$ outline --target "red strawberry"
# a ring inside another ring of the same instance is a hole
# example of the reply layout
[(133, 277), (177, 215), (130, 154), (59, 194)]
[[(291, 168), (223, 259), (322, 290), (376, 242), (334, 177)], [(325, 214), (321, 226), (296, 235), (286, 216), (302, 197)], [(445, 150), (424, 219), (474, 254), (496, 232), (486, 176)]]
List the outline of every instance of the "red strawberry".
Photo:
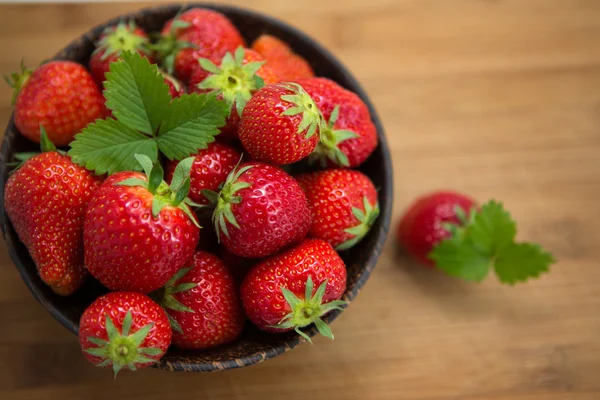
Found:
[(213, 223), (220, 241), (231, 252), (241, 257), (258, 258), (267, 256), (305, 237), (310, 224), (310, 213), (305, 195), (296, 181), (281, 169), (271, 165), (255, 162), (243, 164), (231, 172), (218, 195), (214, 192), (204, 191), (216, 208), (213, 215)]
[(309, 95), (298, 85), (294, 83), (268, 85), (257, 91), (247, 103), (243, 111), (238, 134), (243, 146), (254, 159), (275, 164), (290, 164), (307, 157), (315, 148), (319, 140), (319, 126), (322, 122), (322, 118), (317, 106)]
[(242, 257), (236, 255), (227, 250), (224, 246), (220, 246), (219, 250), (219, 254), (221, 258), (235, 279), (236, 283), (241, 284), (244, 278), (250, 269), (256, 262), (256, 260)]
[(321, 317), (334, 309), (338, 309), (346, 303), (339, 300), (343, 295), (346, 285), (346, 267), (341, 258), (327, 242), (312, 239), (304, 241), (292, 249), (267, 259), (255, 266), (245, 278), (241, 288), (241, 296), (244, 308), (249, 319), (260, 329), (270, 332), (285, 332), (293, 329), (310, 342), (310, 338), (299, 329), (315, 322), (320, 333), (333, 340), (333, 336), (326, 323), (322, 321)]
[(357, 95), (343, 88), (336, 83), (326, 78), (313, 78), (298, 82), (313, 99), (319, 108), (327, 124), (323, 124), (321, 128), (321, 140), (315, 151), (310, 157), (311, 161), (318, 161), (323, 165), (357, 167), (365, 161), (377, 146), (378, 142), (377, 132), (373, 123), (367, 106)]
[(95, 300), (82, 314), (79, 327), (79, 339), (83, 354), (89, 361), (100, 367), (112, 367), (115, 377), (121, 369), (126, 368), (134, 371), (138, 368), (149, 367), (162, 357), (171, 343), (172, 333), (167, 316), (164, 310), (147, 296), (139, 293), (131, 292), (116, 292), (104, 295)]
[(435, 265), (428, 255), (437, 243), (451, 236), (450, 232), (444, 227), (444, 223), (452, 223), (457, 224), (461, 223), (455, 209), (459, 207), (467, 214), (477, 206), (474, 200), (464, 195), (455, 192), (448, 191), (444, 192), (436, 192), (419, 198), (410, 206), (401, 219), (397, 232), (399, 242), (411, 255), (424, 264), (430, 266)]
[(43, 125), (50, 140), (57, 146), (63, 146), (69, 144), (75, 135), (91, 122), (106, 117), (108, 112), (104, 105), (104, 98), (90, 74), (82, 65), (69, 61), (52, 61), (37, 68), (32, 72), (23, 66), (20, 74), (12, 73), (12, 83), (7, 77), (7, 82), (14, 88), (13, 99), (15, 105), (14, 119), (17, 129), (26, 137), (35, 142), (40, 142), (40, 126)]
[(99, 87), (102, 88), (106, 72), (108, 72), (110, 63), (118, 60), (124, 51), (136, 52), (153, 62), (152, 54), (148, 47), (149, 41), (148, 36), (144, 30), (136, 26), (135, 21), (131, 20), (127, 22), (122, 21), (105, 29), (96, 43), (96, 48), (90, 57), (89, 66), (91, 73)]
[(172, 98), (178, 97), (186, 93), (185, 85), (182, 84), (178, 79), (173, 76), (162, 70), (159, 70), (164, 79), (165, 83), (168, 85), (170, 94)]
[(344, 250), (353, 246), (361, 240), (369, 231), (379, 214), (379, 209), (376, 190), (369, 178), (360, 172), (347, 169), (330, 169), (301, 175), (297, 177), (298, 182), (305, 191), (311, 209), (312, 221), (309, 235), (327, 241), (338, 250)]
[(235, 58), (229, 51), (220, 61), (218, 66), (208, 59), (199, 60), (202, 68), (195, 70), (190, 80), (190, 91), (202, 93), (207, 92), (217, 92), (220, 98), (224, 99), (230, 107), (230, 114), (217, 139), (231, 140), (237, 138), (237, 134), (241, 115), (246, 103), (257, 90), (267, 84), (279, 81), (278, 75), (266, 65), (264, 60), (257, 52), (239, 47), (235, 53)]
[(205, 349), (233, 341), (239, 336), (243, 328), (245, 318), (238, 295), (237, 286), (231, 274), (220, 259), (215, 255), (202, 251), (197, 251), (188, 263), (189, 267), (183, 268), (169, 281), (165, 287), (156, 293), (159, 302), (167, 311), (173, 330), (173, 344), (182, 349)]
[(43, 281), (50, 285), (57, 294), (68, 295), (74, 292), (84, 280), (85, 274), (83, 267), (82, 237), (84, 216), (87, 204), (100, 182), (87, 170), (73, 163), (69, 157), (54, 151), (43, 132), (43, 149), (48, 151), (29, 159), (9, 177), (5, 187), (5, 195), (4, 199), (6, 211), (20, 239), (28, 249)]
[[(194, 157), (194, 161), (190, 171), (190, 179), (191, 185), (189, 194), (189, 198), (196, 203), (203, 205), (209, 204), (208, 200), (203, 196), (202, 191), (206, 189), (215, 191), (219, 191), (219, 186), (223, 183), (239, 161), (241, 156), (240, 152), (225, 144), (214, 142), (209, 144), (207, 148), (199, 151)], [(168, 161), (166, 165), (166, 172), (167, 182), (171, 182), (177, 163), (174, 161)]]
[(271, 35), (263, 34), (252, 43), (252, 49), (256, 51), (267, 60), (270, 67), (275, 70), (283, 81), (296, 81), (302, 79), (310, 78), (314, 76), (314, 72), (306, 60), (293, 52), (291, 48), (283, 41)]
[(199, 8), (193, 8), (167, 22), (163, 28), (161, 41), (154, 47), (162, 61), (165, 69), (187, 84), (194, 71), (201, 68), (198, 62), (198, 58), (207, 58), (215, 62), (221, 59), (227, 51), (233, 52), (237, 47), (245, 45), (244, 39), (232, 23), (221, 13), (211, 10)]
[[(192, 255), (199, 240), (199, 227), (186, 202), (185, 171), (177, 171), (170, 187), (162, 181), (162, 169), (157, 162), (153, 168), (149, 157), (136, 155), (147, 175), (135, 172), (119, 172), (109, 177), (99, 189), (88, 205), (84, 227), (85, 264), (90, 273), (104, 285), (112, 290), (135, 291), (147, 293), (163, 286), (185, 263)], [(186, 159), (185, 162), (191, 165), (192, 159)]]

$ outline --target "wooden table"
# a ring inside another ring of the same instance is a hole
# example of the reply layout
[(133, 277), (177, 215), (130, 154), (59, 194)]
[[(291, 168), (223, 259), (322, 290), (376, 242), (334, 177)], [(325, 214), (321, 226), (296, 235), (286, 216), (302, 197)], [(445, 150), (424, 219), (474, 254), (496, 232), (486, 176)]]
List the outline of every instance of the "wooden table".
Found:
[[(270, 399), (559, 400), (600, 400), (600, 139), (600, 0), (347, 0), (343, 2), (253, 0), (247, 5), (297, 25), (336, 53), (359, 78), (369, 92), (385, 123), (393, 156), (395, 179), (395, 219), (415, 196), (439, 188), (455, 188), (483, 200), (494, 197), (503, 200), (520, 224), (519, 238), (539, 241), (559, 258), (551, 273), (536, 281), (515, 287), (503, 287), (492, 277), (481, 285), (467, 284), (415, 266), (396, 251), (392, 234), (376, 271), (356, 301), (334, 324), (335, 342), (322, 339), (255, 367), (215, 374), (175, 374), (152, 370), (124, 373), (114, 383), (110, 372), (93, 367), (80, 356), (78, 342), (33, 300), (13, 266), (2, 244), (0, 255), (0, 398), (9, 400), (87, 399)], [(73, 38), (103, 20), (142, 6), (138, 4), (0, 6), (0, 71), (6, 73), (17, 68), (22, 56), (30, 66), (48, 57)], [(8, 88), (0, 86), (0, 125), (5, 125), (10, 113)]]

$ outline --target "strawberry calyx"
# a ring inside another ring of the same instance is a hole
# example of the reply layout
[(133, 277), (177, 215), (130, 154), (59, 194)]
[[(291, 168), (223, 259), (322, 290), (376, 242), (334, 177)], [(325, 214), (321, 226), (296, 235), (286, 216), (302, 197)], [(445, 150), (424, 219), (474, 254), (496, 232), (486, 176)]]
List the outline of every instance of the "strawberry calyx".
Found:
[(182, 49), (191, 48), (197, 48), (197, 45), (184, 40), (180, 40), (177, 31), (180, 29), (184, 29), (192, 25), (191, 23), (175, 18), (170, 27), (170, 32), (166, 35), (160, 35), (157, 42), (148, 46), (150, 50), (155, 52), (158, 58), (161, 62), (161, 67), (167, 71), (170, 75), (174, 73), (174, 62), (176, 54)]
[(320, 130), (320, 141), (315, 149), (308, 158), (309, 163), (318, 163), (323, 167), (327, 167), (327, 159), (340, 166), (349, 167), (349, 160), (345, 153), (339, 148), (339, 144), (347, 140), (359, 137), (358, 134), (350, 130), (342, 130), (334, 129), (334, 126), (339, 116), (339, 105), (336, 105), (331, 114), (329, 121), (323, 120)]
[(222, 233), (229, 237), (229, 233), (226, 221), (238, 229), (241, 229), (231, 209), (233, 204), (238, 204), (242, 201), (241, 197), (236, 195), (237, 191), (250, 187), (251, 183), (239, 181), (240, 176), (255, 166), (249, 165), (239, 168), (239, 164), (232, 170), (223, 184), (219, 193), (209, 190), (203, 190), (202, 193), (215, 208), (213, 213), (212, 220), (219, 242)]
[(10, 77), (4, 74), (3, 77), (6, 82), (13, 90), (11, 97), (11, 105), (15, 105), (17, 97), (21, 90), (26, 84), (33, 71), (32, 69), (26, 68), (24, 64), (24, 60), (21, 60), (20, 71), (11, 73)]
[(352, 247), (364, 238), (371, 228), (379, 215), (380, 211), (378, 201), (372, 206), (368, 199), (365, 195), (363, 198), (363, 205), (364, 211), (356, 207), (352, 207), (352, 213), (360, 223), (350, 228), (345, 229), (345, 232), (353, 236), (336, 247), (336, 250), (345, 250)]
[(294, 106), (287, 109), (280, 114), (286, 116), (302, 115), (302, 119), (297, 131), (299, 133), (306, 131), (305, 139), (309, 139), (317, 132), (317, 128), (321, 126), (323, 118), (317, 105), (311, 97), (298, 83), (288, 82), (279, 85), (294, 94), (288, 95), (282, 95), (280, 99), (293, 104)]
[(170, 315), (169, 310), (172, 310), (180, 312), (189, 312), (194, 313), (194, 310), (184, 305), (174, 297), (175, 294), (185, 292), (194, 288), (198, 285), (192, 282), (188, 282), (176, 284), (176, 282), (183, 278), (194, 266), (180, 269), (163, 287), (150, 294), (150, 297), (162, 306), (166, 312), (171, 326), (173, 330), (179, 333), (184, 333), (178, 322)]
[(310, 275), (306, 282), (304, 299), (301, 299), (288, 289), (281, 286), (281, 291), (291, 310), (278, 324), (270, 327), (281, 329), (288, 329), (292, 328), (301, 336), (312, 344), (310, 337), (299, 329), (314, 323), (320, 334), (330, 339), (335, 339), (329, 326), (320, 318), (324, 315), (333, 310), (340, 309), (348, 303), (340, 300), (323, 303), (323, 299), (327, 285), (327, 279), (322, 283), (313, 294), (313, 281)]
[(200, 89), (211, 89), (221, 95), (231, 111), (235, 103), (237, 115), (241, 116), (243, 110), (247, 102), (251, 97), (254, 92), (264, 86), (264, 81), (261, 77), (257, 75), (257, 71), (261, 68), (265, 61), (257, 61), (243, 64), (245, 49), (240, 45), (236, 50), (234, 55), (228, 51), (222, 59), (220, 67), (208, 59), (202, 57), (198, 60), (202, 68), (211, 74), (196, 86)]
[(113, 55), (120, 55), (125, 51), (135, 52), (139, 51), (148, 52), (147, 46), (149, 42), (147, 38), (136, 34), (135, 31), (137, 27), (134, 21), (131, 20), (127, 22), (121, 21), (115, 26), (106, 28), (97, 44), (94, 53), (104, 52), (103, 53), (100, 60), (105, 60)]
[(162, 355), (162, 350), (158, 348), (148, 347), (140, 347), (143, 342), (154, 325), (154, 323), (150, 323), (144, 326), (135, 332), (131, 332), (131, 328), (133, 320), (131, 310), (129, 310), (124, 318), (121, 331), (117, 329), (109, 315), (105, 313), (105, 327), (108, 341), (94, 336), (87, 337), (88, 341), (97, 346), (83, 350), (87, 353), (102, 360), (95, 366), (102, 367), (112, 366), (115, 378), (120, 370), (127, 368), (134, 372), (137, 369), (136, 364), (156, 363), (158, 361), (148, 357)]
[(116, 184), (122, 186), (140, 186), (145, 188), (154, 195), (152, 206), (152, 215), (156, 218), (162, 209), (168, 206), (180, 208), (191, 220), (199, 229), (200, 227), (189, 206), (199, 207), (203, 207), (195, 203), (187, 197), (190, 189), (190, 171), (195, 157), (189, 157), (179, 162), (175, 169), (172, 181), (170, 185), (164, 181), (164, 171), (159, 161), (154, 163), (148, 156), (141, 154), (134, 155), (146, 174), (147, 180), (135, 178), (128, 178)]
[(16, 161), (7, 163), (7, 166), (14, 168), (11, 173), (16, 171), (23, 163), (29, 159), (34, 157), (44, 152), (56, 152), (62, 155), (66, 154), (63, 150), (58, 150), (52, 141), (48, 137), (44, 127), (40, 124), (40, 144), (41, 152), (18, 152), (13, 155)]

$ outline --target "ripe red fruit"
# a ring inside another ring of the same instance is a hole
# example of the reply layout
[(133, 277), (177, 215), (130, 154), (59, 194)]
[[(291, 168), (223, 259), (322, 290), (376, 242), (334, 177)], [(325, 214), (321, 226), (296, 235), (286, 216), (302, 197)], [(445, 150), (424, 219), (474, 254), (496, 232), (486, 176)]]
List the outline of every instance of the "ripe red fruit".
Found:
[(238, 295), (236, 283), (224, 264), (217, 256), (203, 251), (197, 251), (187, 263), (188, 267), (182, 269), (160, 290), (156, 292), (156, 297), (168, 314), (173, 331), (173, 345), (183, 349), (204, 349), (230, 342), (236, 339), (242, 331), (245, 318)]
[(193, 8), (168, 21), (163, 28), (161, 41), (154, 47), (166, 70), (187, 84), (194, 71), (201, 68), (198, 62), (198, 58), (207, 58), (215, 62), (219, 60), (229, 51), (233, 52), (237, 47), (245, 45), (244, 39), (234, 25), (221, 13), (211, 10), (199, 8)]
[(313, 99), (319, 108), (324, 118), (328, 123), (321, 127), (321, 141), (309, 159), (320, 162), (322, 166), (336, 166), (357, 167), (367, 159), (377, 146), (378, 140), (376, 129), (373, 123), (367, 106), (356, 94), (345, 89), (333, 81), (326, 78), (312, 78), (298, 82)]
[(266, 65), (264, 59), (257, 53), (251, 50), (238, 47), (234, 55), (229, 52), (220, 60), (218, 66), (208, 59), (199, 60), (201, 68), (194, 71), (189, 83), (190, 91), (199, 93), (216, 92), (220, 98), (226, 101), (231, 111), (223, 128), (217, 139), (222, 140), (229, 140), (236, 139), (242, 111), (248, 101), (255, 92), (266, 84), (280, 81), (278, 75)]
[(73, 163), (70, 158), (55, 151), (48, 151), (30, 158), (7, 179), (4, 201), (6, 211), (20, 239), (28, 249), (42, 279), (46, 283), (58, 294), (68, 295), (74, 292), (84, 280), (82, 240), (83, 224), (86, 206), (99, 184), (98, 180), (87, 170)]
[[(146, 171), (147, 175), (135, 172), (120, 172), (110, 176), (98, 190), (88, 205), (84, 226), (85, 265), (91, 274), (105, 286), (112, 290), (135, 291), (147, 293), (162, 287), (185, 263), (192, 255), (198, 243), (200, 231), (195, 218), (186, 204), (187, 189), (180, 182), (184, 179), (179, 175), (178, 182), (172, 181), (171, 187), (162, 181), (162, 169), (158, 163), (153, 167), (149, 158), (137, 156)], [(172, 189), (182, 186), (180, 190)]]
[(232, 253), (223, 246), (218, 247), (218, 253), (220, 257), (231, 273), (235, 280), (237, 284), (241, 284), (244, 278), (251, 268), (252, 266), (256, 264), (257, 260), (238, 256)]
[(343, 261), (331, 246), (325, 240), (307, 239), (292, 249), (262, 261), (249, 272), (241, 286), (241, 296), (244, 308), (248, 317), (258, 328), (270, 332), (279, 333), (294, 330), (310, 341), (309, 337), (299, 329), (315, 322), (320, 333), (333, 340), (333, 335), (325, 322), (319, 318), (334, 309), (338, 309), (346, 303), (338, 300), (343, 296), (346, 285), (346, 268)]
[(134, 371), (138, 368), (144, 368), (152, 365), (163, 356), (171, 343), (172, 333), (167, 316), (164, 310), (147, 296), (139, 293), (131, 292), (117, 292), (104, 295), (95, 300), (82, 314), (79, 327), (79, 339), (83, 354), (89, 361), (100, 367), (112, 367), (115, 377), (121, 369), (126, 368)]
[(219, 194), (207, 191), (204, 192), (216, 206), (213, 216), (213, 223), (222, 244), (231, 252), (241, 257), (258, 258), (267, 256), (305, 237), (310, 224), (310, 213), (305, 195), (296, 181), (281, 169), (264, 163), (250, 162), (241, 165), (230, 173)]
[(15, 105), (14, 116), (15, 126), (26, 137), (35, 142), (40, 142), (40, 126), (44, 127), (49, 138), (56, 146), (63, 146), (69, 144), (75, 135), (91, 122), (107, 117), (108, 112), (104, 105), (104, 98), (90, 74), (82, 65), (69, 61), (51, 61), (36, 68), (33, 72), (23, 66), (21, 73), (12, 73), (12, 82), (8, 79), (9, 84), (14, 88), (13, 101)]
[(379, 214), (379, 208), (376, 189), (370, 179), (359, 171), (344, 169), (330, 169), (301, 175), (296, 178), (305, 192), (311, 209), (312, 221), (309, 235), (329, 242), (337, 250), (346, 250), (362, 240), (369, 231)]
[(268, 61), (268, 66), (278, 73), (282, 81), (296, 81), (302, 79), (310, 78), (314, 76), (314, 72), (306, 60), (293, 52), (291, 48), (283, 41), (271, 35), (263, 34), (252, 43), (252, 49), (256, 51)]
[(317, 106), (309, 95), (298, 85), (294, 83), (268, 85), (257, 91), (247, 103), (243, 111), (238, 134), (243, 146), (254, 159), (275, 164), (290, 164), (307, 157), (315, 148), (319, 140), (319, 128), (322, 118)]
[(462, 194), (450, 191), (443, 192), (436, 192), (419, 198), (407, 209), (400, 222), (397, 229), (398, 240), (401, 246), (416, 259), (425, 265), (433, 267), (434, 262), (427, 257), (434, 246), (441, 241), (451, 235), (449, 231), (444, 228), (444, 223), (451, 223), (460, 224), (455, 208), (460, 207), (468, 216), (470, 209), (477, 208), (474, 200)]
[(122, 21), (116, 25), (111, 26), (105, 29), (95, 44), (96, 48), (90, 57), (89, 66), (92, 76), (100, 88), (102, 88), (106, 72), (108, 72), (110, 63), (119, 59), (124, 51), (136, 52), (153, 62), (152, 52), (148, 49), (149, 40), (148, 36), (144, 30), (136, 25), (131, 19), (128, 23)]

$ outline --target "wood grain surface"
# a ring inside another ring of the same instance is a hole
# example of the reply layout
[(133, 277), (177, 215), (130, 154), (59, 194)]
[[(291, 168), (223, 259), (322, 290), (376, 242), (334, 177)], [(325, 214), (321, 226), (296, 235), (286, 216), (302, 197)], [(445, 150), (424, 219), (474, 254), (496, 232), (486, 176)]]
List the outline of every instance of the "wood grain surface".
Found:
[[(440, 188), (455, 188), (482, 200), (501, 198), (520, 223), (519, 238), (538, 241), (551, 250), (559, 260), (549, 275), (525, 285), (504, 288), (492, 277), (481, 285), (467, 284), (414, 265), (396, 249), (392, 234), (373, 276), (350, 308), (333, 324), (336, 340), (319, 339), (263, 364), (230, 372), (207, 374), (176, 374), (152, 370), (124, 373), (114, 382), (110, 372), (89, 365), (80, 355), (77, 339), (56, 323), (30, 295), (14, 268), (2, 243), (0, 257), (0, 398), (13, 400), (86, 399), (269, 399), (560, 400), (600, 400), (600, 154), (600, 0), (348, 0), (341, 2), (318, 0), (289, 1), (250, 0), (231, 3), (274, 15), (306, 31), (336, 53), (365, 86), (380, 113), (388, 134), (395, 167), (395, 219), (416, 196)], [(50, 56), (76, 36), (108, 18), (144, 6), (140, 3), (0, 6), (0, 73), (14, 71), (23, 57), (30, 66)], [(5, 126), (10, 114), (9, 88), (0, 85), (0, 125)]]

